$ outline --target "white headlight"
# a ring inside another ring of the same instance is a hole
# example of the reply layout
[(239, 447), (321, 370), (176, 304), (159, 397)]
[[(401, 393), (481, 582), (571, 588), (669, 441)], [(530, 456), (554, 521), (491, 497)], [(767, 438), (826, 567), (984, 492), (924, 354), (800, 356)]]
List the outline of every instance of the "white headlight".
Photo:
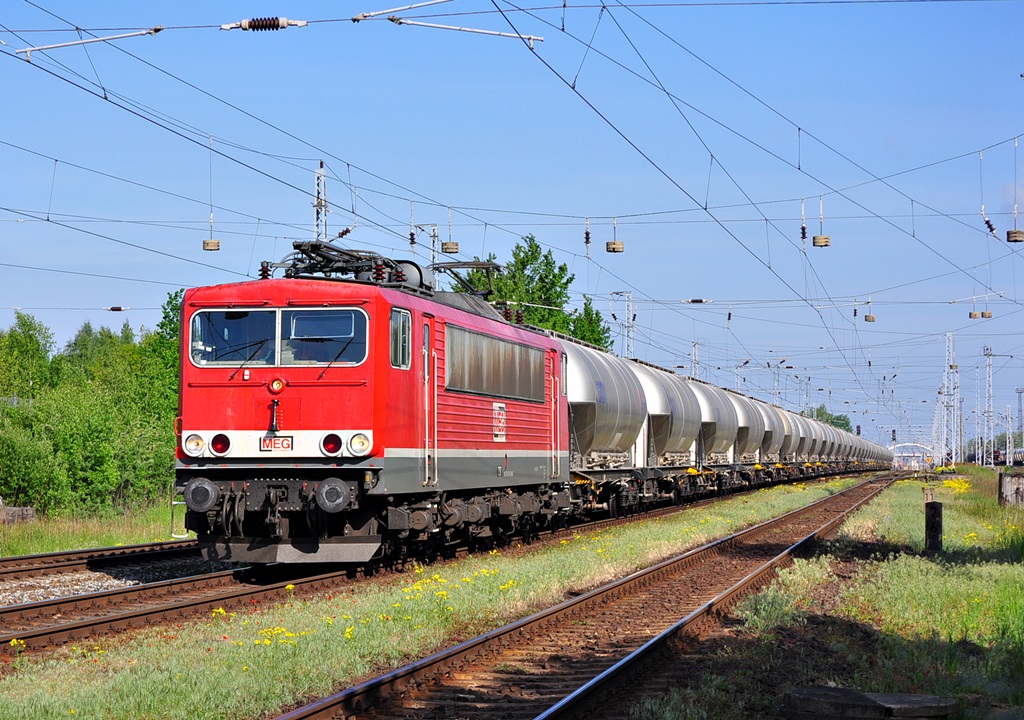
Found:
[(369, 437), (362, 433), (356, 433), (349, 439), (349, 448), (353, 455), (362, 456), (369, 452), (371, 445)]
[(191, 434), (184, 440), (183, 447), (186, 453), (193, 456), (197, 456), (204, 450), (205, 442), (201, 436), (197, 434)]

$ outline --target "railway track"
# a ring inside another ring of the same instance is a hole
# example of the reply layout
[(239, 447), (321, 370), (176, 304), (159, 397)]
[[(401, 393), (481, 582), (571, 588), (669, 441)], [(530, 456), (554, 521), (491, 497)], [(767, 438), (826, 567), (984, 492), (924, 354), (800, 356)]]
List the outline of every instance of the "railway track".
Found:
[(167, 622), (210, 611), (219, 607), (235, 607), (253, 601), (289, 599), (293, 593), (313, 592), (347, 583), (351, 576), (348, 571), (302, 576), (310, 569), (278, 566), (268, 566), (264, 568), (243, 568), (44, 601), (0, 607), (0, 649), (5, 650), (14, 638), (23, 641), (27, 650), (41, 650), (99, 635)]
[(614, 716), (608, 694), (635, 675), (636, 669), (666, 651), (673, 639), (715, 622), (739, 597), (766, 582), (798, 549), (838, 527), (845, 517), (894, 481), (895, 475), (864, 482), (846, 491), (692, 551), (457, 646), (281, 716), (278, 720), (378, 718), (382, 719), (458, 717), (462, 720), (589, 718)]
[(193, 556), (199, 557), (198, 545), (192, 540), (182, 540), (131, 545), (0, 558), (0, 582), (48, 574), (74, 572), (105, 566)]
[[(289, 599), (294, 593), (304, 594), (346, 586), (355, 574), (351, 568), (320, 574), (309, 574), (317, 566), (301, 565), (289, 566), (276, 565), (263, 567), (246, 567), (194, 576), (14, 605), (0, 606), (0, 654), (8, 650), (13, 639), (24, 641), (26, 650), (38, 651), (100, 635), (158, 624), (209, 612), (218, 607), (231, 608), (254, 602)], [(108, 555), (105, 549), (44, 556), (25, 556), (42, 561), (34, 563), (13, 563), (11, 579), (18, 576), (13, 572), (59, 572), (63, 567), (80, 569), (93, 562), (135, 562), (144, 557), (154, 558), (160, 550), (150, 548), (132, 553)], [(601, 528), (635, 521), (639, 516), (597, 521), (550, 533), (552, 541), (570, 533)], [(644, 520), (680, 511), (684, 507), (658, 508), (643, 515)], [(164, 552), (199, 552), (193, 543)], [(56, 559), (58, 555), (68, 555), (65, 561)]]
[[(160, 624), (211, 612), (215, 608), (238, 608), (248, 603), (285, 600), (293, 596), (343, 588), (355, 577), (352, 567), (316, 575), (316, 565), (248, 567), (16, 605), (0, 606), (0, 654), (9, 651), (13, 639), (24, 641), (26, 650), (39, 651), (105, 634)], [(0, 577), (17, 577), (14, 571), (30, 573), (60, 572), (77, 564), (79, 569), (92, 563), (138, 562), (162, 552), (199, 553), (193, 542), (182, 542), (168, 549), (164, 543), (11, 558), (5, 561), (13, 575)], [(643, 514), (595, 521), (552, 532), (544, 538), (554, 543), (567, 534), (592, 531), (641, 519), (652, 519), (718, 501), (722, 498), (706, 498), (681, 505), (655, 509)]]

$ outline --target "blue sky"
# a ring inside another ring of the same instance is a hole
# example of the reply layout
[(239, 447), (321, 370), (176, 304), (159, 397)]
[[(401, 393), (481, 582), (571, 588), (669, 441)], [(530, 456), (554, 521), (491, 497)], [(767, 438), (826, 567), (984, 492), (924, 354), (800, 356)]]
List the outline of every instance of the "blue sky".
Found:
[[(974, 436), (976, 371), (984, 388), (986, 346), (994, 353), (994, 410), (1015, 412), (1024, 358), (1024, 268), (1019, 247), (1005, 242), (1016, 204), (1024, 204), (1024, 149), (1014, 144), (1024, 128), (1024, 59), (1018, 49), (1024, 2), (609, 3), (537, 3), (461, 0), (391, 14), (425, 22), (544, 37), (532, 50), (517, 39), (392, 24), (383, 16), (353, 24), (351, 16), (395, 8), (400, 2), (159, 3), (11, 0), (0, 12), (0, 83), (6, 103), (0, 134), (0, 327), (21, 307), (53, 329), (59, 347), (83, 324), (153, 328), (167, 293), (179, 287), (236, 281), (254, 275), (261, 259), (279, 260), (294, 240), (312, 238), (314, 170), (325, 161), (331, 233), (354, 226), (346, 242), (407, 257), (410, 211), (416, 222), (460, 242), (463, 259), (492, 252), (504, 260), (519, 237), (531, 232), (576, 274), (574, 303), (587, 292), (614, 328), (617, 352), (626, 351), (626, 295), (634, 301), (634, 355), (797, 410), (807, 402), (849, 415), (873, 441), (929, 439), (945, 361), (945, 333), (954, 332), (966, 437)], [(220, 24), (278, 14), (310, 24), (277, 32), (221, 31)], [(93, 36), (106, 36), (163, 26), (157, 35), (23, 54), (19, 50)], [(202, 240), (209, 237), (211, 201), (219, 253), (202, 252)], [(829, 249), (811, 248), (810, 237), (823, 232), (833, 239)], [(420, 233), (416, 254), (429, 263), (429, 236)], [(613, 234), (626, 245), (622, 255), (604, 252)], [(974, 309), (992, 311), (993, 319), (969, 320)], [(588, 256), (583, 240), (586, 218), (593, 234)], [(800, 238), (801, 211), (807, 220), (808, 246)], [(982, 205), (999, 237), (986, 231)], [(101, 308), (131, 306), (117, 315)]]

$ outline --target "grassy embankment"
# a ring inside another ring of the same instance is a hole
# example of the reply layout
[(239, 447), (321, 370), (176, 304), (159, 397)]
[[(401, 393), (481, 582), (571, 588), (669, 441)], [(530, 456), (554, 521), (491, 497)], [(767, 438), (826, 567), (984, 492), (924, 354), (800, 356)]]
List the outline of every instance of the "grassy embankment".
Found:
[(831, 494), (851, 481), (769, 488), (743, 498), (733, 498), (709, 508), (695, 508), (674, 517), (578, 535), (555, 546), (522, 555), (483, 554), (457, 562), (415, 569), (389, 585), (359, 583), (354, 591), (276, 604), (218, 610), (206, 619), (65, 649), (48, 656), (12, 656), (0, 681), (0, 718), (88, 717), (93, 718), (260, 718), (303, 698), (323, 695), (366, 677), (563, 600), (567, 591), (580, 591), (621, 576), (699, 544)]
[(736, 613), (744, 622), (738, 630), (705, 644), (709, 655), (679, 690), (635, 708), (634, 717), (644, 720), (724, 720), (777, 716), (781, 695), (788, 687), (832, 685), (872, 692), (917, 692), (957, 698), (960, 718), (1024, 719), (1024, 509), (998, 507), (995, 472), (969, 466), (956, 476), (935, 482), (935, 499), (943, 503), (943, 555), (925, 558), (922, 482), (901, 481), (846, 523), (839, 538), (813, 560), (799, 561), (770, 588), (741, 605)]
[(69, 550), (145, 543), (170, 539), (170, 506), (160, 505), (116, 515), (100, 516), (50, 518), (43, 517), (33, 523), (0, 526), (0, 557), (6, 557)]

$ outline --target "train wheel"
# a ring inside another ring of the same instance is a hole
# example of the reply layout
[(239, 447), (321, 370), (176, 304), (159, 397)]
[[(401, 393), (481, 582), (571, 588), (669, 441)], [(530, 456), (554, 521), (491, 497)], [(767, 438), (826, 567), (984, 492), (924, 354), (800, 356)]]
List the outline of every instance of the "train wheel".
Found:
[(618, 494), (610, 494), (608, 501), (608, 510), (610, 518), (617, 518), (619, 515), (618, 498)]

